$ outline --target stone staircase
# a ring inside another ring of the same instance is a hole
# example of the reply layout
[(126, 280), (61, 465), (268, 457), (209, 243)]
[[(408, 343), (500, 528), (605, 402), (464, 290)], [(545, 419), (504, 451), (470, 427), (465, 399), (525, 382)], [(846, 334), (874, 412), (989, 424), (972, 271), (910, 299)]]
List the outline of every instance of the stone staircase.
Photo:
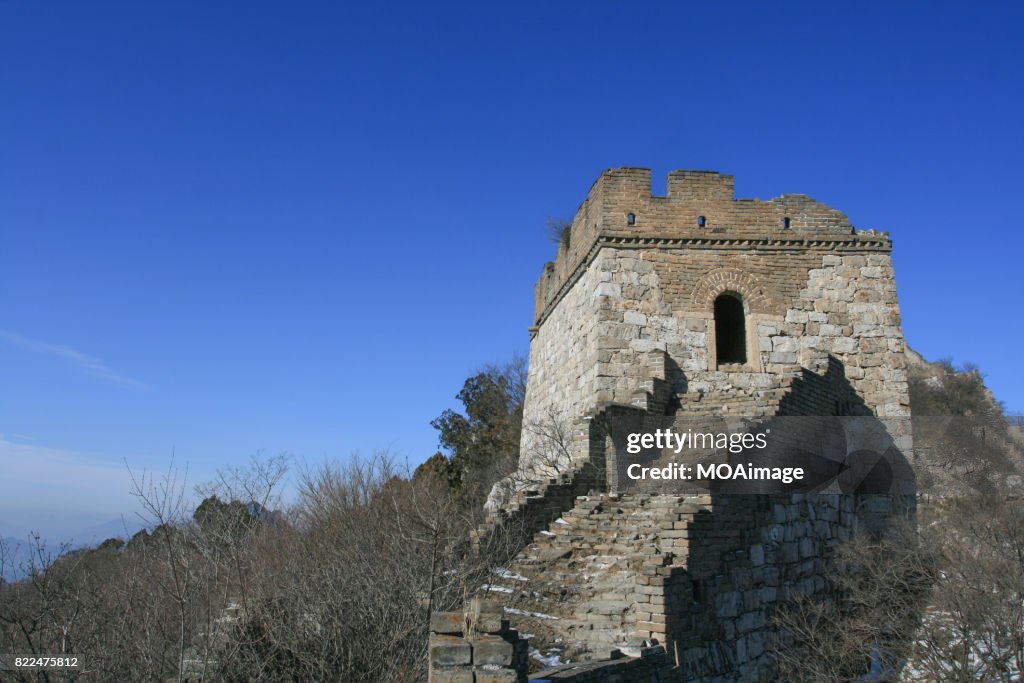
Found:
[(667, 610), (665, 585), (685, 565), (691, 525), (697, 514), (710, 508), (710, 497), (702, 495), (665, 495), (633, 494), (620, 496), (606, 494), (576, 498), (574, 507), (538, 534), (506, 570), (495, 576), (486, 590), (505, 602), (507, 614), (520, 630), (544, 638), (556, 632), (568, 638), (567, 647), (582, 647), (582, 643), (620, 646), (638, 639), (664, 636)]

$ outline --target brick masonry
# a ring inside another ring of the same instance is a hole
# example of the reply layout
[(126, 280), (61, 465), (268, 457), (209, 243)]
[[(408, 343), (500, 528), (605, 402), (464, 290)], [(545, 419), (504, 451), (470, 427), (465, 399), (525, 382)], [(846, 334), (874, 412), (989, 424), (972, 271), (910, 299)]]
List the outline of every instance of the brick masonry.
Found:
[[(849, 495), (783, 496), (688, 496), (618, 495), (603, 425), (615, 413), (691, 416), (856, 415), (891, 417), (910, 415), (903, 341), (888, 234), (856, 230), (842, 213), (802, 195), (785, 195), (769, 201), (734, 199), (732, 176), (703, 171), (671, 172), (666, 197), (651, 196), (649, 170), (629, 168), (608, 170), (597, 179), (537, 284), (519, 472), (496, 488), (488, 502), (492, 526), (524, 519), (534, 541), (520, 555), (502, 592), (510, 615), (531, 632), (559, 637), (586, 658), (641, 639), (658, 639), (673, 664), (658, 680), (771, 680), (771, 612), (796, 593), (829, 595), (830, 551), (869, 521), (874, 524), (893, 513), (894, 500)], [(718, 362), (715, 300), (724, 293), (742, 302), (744, 361)], [(912, 446), (908, 433), (899, 439), (907, 457)], [(913, 506), (895, 501), (901, 513)]]

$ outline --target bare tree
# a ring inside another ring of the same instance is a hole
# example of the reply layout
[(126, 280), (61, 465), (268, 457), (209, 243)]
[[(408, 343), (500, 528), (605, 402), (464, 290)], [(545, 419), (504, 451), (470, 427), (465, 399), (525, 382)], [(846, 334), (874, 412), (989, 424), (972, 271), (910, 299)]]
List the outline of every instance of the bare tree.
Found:
[(493, 512), (506, 507), (522, 492), (541, 489), (552, 479), (557, 481), (564, 475), (573, 475), (596, 466), (587, 459), (581, 459), (574, 451), (574, 439), (576, 427), (562, 412), (552, 409), (539, 418), (526, 419), (523, 426), (525, 447), (519, 457), (516, 468), (493, 484), (485, 508)]
[(192, 514), (184, 477), (171, 465), (164, 474), (141, 474), (132, 479), (148, 525), (126, 544), (112, 540), (98, 549), (40, 557), (30, 579), (0, 586), (0, 651), (80, 654), (88, 669), (79, 672), (43, 674), (47, 680), (91, 679), (124, 681), (367, 680), (412, 683), (425, 677), (430, 612), (456, 609), (488, 580), (497, 565), (492, 554), (473, 552), (469, 534), (481, 520), (445, 479), (426, 470), (412, 477), (384, 452), (301, 472), (297, 503), (277, 512), (276, 488), (284, 472), (283, 459), (255, 460), (249, 468), (222, 472), (217, 481), (196, 489), (204, 501)]
[(895, 680), (911, 646), (936, 577), (936, 558), (931, 544), (910, 524), (898, 525), (883, 537), (861, 534), (839, 548), (833, 560), (832, 589), (827, 597), (792, 594), (772, 617), (778, 631), (773, 650), (782, 680), (801, 682), (870, 680)]
[(936, 546), (943, 559), (937, 585), (909, 664), (907, 677), (913, 680), (974, 681), (995, 681), (1012, 680), (1024, 673), (1024, 506), (1017, 500), (981, 496), (941, 501), (931, 515)]
[(176, 469), (172, 457), (167, 471), (158, 477), (151, 473), (143, 472), (137, 476), (130, 471), (132, 495), (136, 497), (142, 510), (140, 516), (145, 525), (153, 530), (146, 543), (140, 545), (139, 552), (144, 558), (139, 567), (156, 588), (161, 596), (167, 599), (174, 608), (173, 674), (179, 682), (185, 679), (185, 659), (190, 643), (194, 618), (193, 610), (198, 588), (194, 562), (193, 529), (189, 528), (185, 494), (187, 472), (181, 473)]
[(479, 572), (469, 551), (471, 520), (446, 481), (425, 476), (411, 478), (399, 470), (388, 453), (378, 453), (368, 458), (354, 458), (343, 464), (325, 465), (302, 473), (298, 501), (289, 514), (291, 526), (278, 525), (255, 540), (263, 559), (252, 580), (250, 606), (233, 635), (242, 648), (223, 673), (242, 679), (293, 677), (315, 680), (343, 680), (418, 681), (424, 676), (430, 610), (454, 608), (462, 602)]

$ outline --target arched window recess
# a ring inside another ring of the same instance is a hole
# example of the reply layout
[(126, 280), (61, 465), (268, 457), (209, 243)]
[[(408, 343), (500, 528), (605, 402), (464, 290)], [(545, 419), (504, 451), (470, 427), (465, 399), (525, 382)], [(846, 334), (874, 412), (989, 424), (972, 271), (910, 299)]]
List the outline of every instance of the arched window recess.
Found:
[(716, 361), (718, 365), (747, 363), (746, 324), (743, 301), (739, 294), (732, 292), (724, 292), (715, 299), (714, 306)]

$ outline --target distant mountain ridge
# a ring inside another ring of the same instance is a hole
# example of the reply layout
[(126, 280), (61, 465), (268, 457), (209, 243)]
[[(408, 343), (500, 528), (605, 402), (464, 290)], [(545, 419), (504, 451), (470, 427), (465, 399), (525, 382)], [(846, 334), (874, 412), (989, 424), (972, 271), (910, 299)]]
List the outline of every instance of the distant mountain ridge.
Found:
[[(115, 518), (103, 523), (86, 527), (60, 541), (40, 538), (44, 552), (55, 557), (64, 551), (93, 548), (109, 538), (119, 538), (125, 541), (145, 526), (140, 520), (133, 521), (123, 518)], [(36, 542), (32, 534), (26, 534), (23, 538), (8, 536), (0, 538), (0, 578), (7, 582), (18, 580), (27, 576), (36, 546)]]

